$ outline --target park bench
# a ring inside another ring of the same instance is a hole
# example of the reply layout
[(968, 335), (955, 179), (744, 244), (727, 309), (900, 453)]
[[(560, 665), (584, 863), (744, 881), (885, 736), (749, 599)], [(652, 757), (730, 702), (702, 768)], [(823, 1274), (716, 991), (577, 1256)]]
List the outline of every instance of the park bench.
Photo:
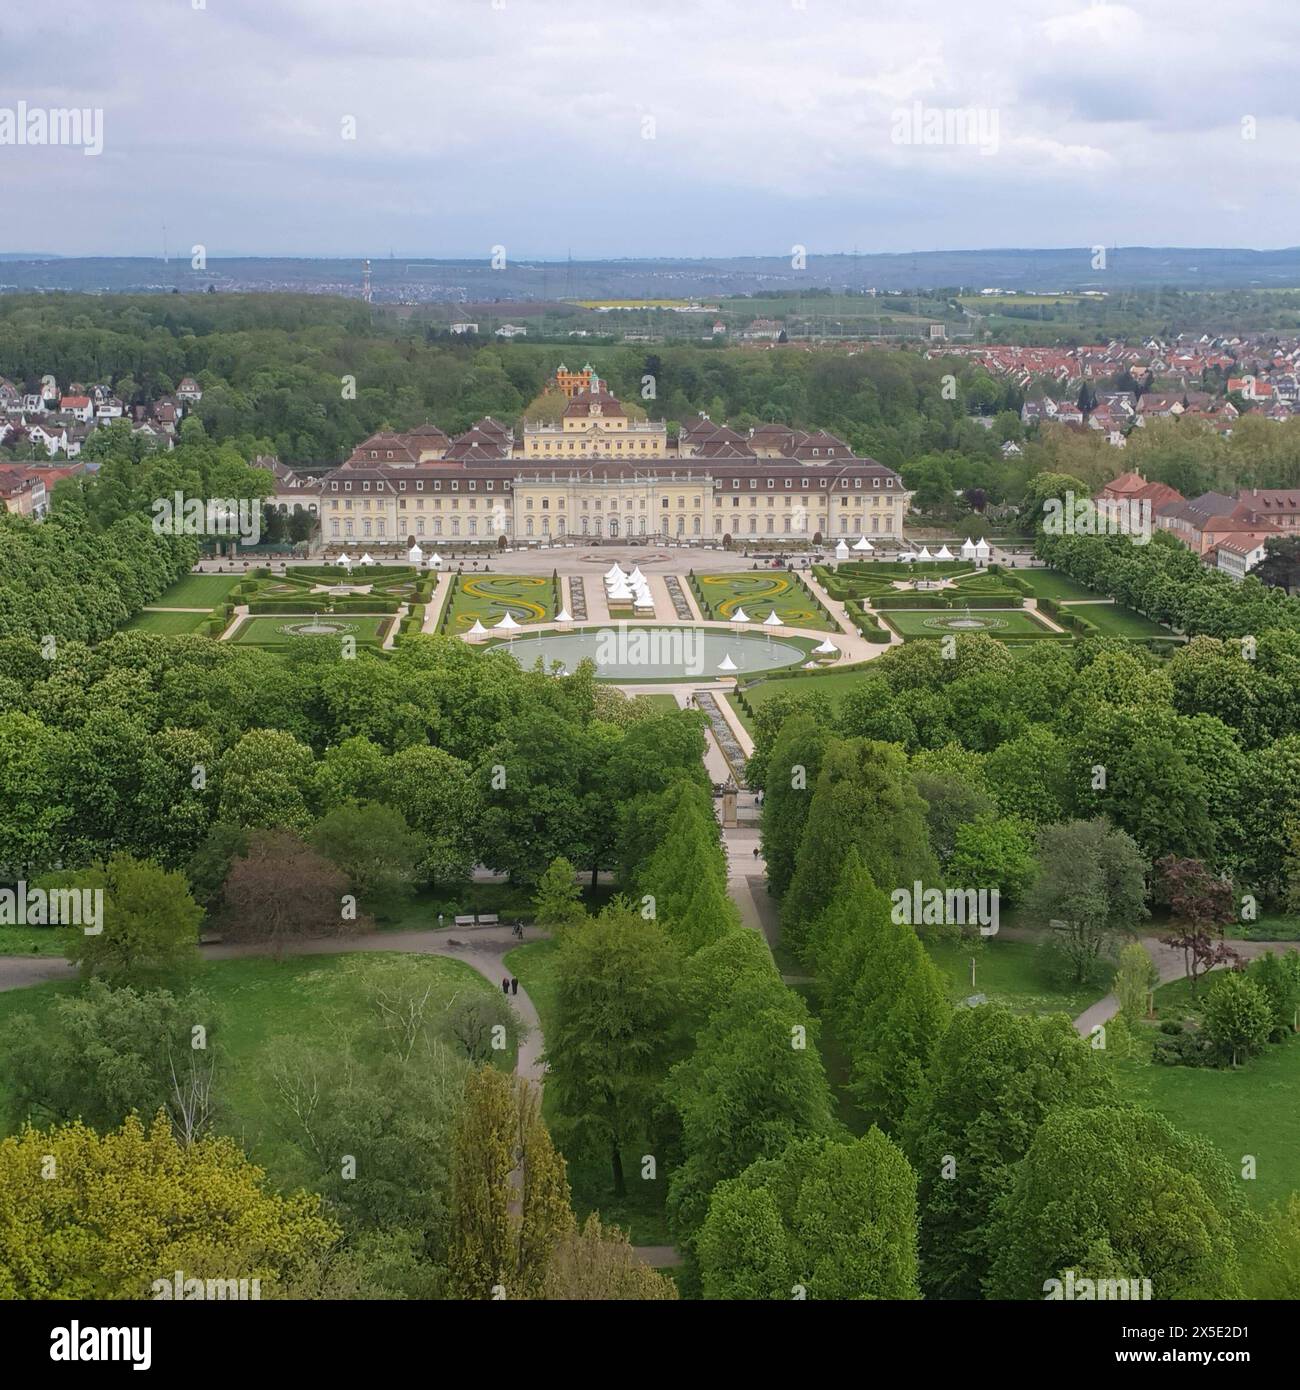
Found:
[(495, 913), (490, 914), (479, 914), (476, 922), (480, 925), (495, 925), (499, 924), (499, 916)]
[(473, 914), (459, 915), (455, 916), (454, 921), (454, 926), (471, 926), (475, 924), (475, 918)]

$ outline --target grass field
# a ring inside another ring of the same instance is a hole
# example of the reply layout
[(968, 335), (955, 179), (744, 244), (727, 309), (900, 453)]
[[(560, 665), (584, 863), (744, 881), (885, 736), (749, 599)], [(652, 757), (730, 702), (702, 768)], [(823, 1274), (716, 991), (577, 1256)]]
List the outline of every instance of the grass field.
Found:
[[(917, 609), (913, 610), (885, 610), (879, 616), (906, 639), (935, 639), (950, 635), (969, 634), (973, 629), (952, 629), (941, 625), (954, 620), (964, 621), (968, 615), (961, 609), (941, 611)], [(1007, 609), (994, 611), (973, 610), (968, 616), (985, 624), (984, 631), (996, 638), (1050, 634), (1050, 629), (1028, 611)]]
[(548, 577), (505, 575), (472, 575), (462, 577), (451, 600), (448, 631), (453, 634), (468, 631), (477, 619), (486, 628), (494, 627), (508, 611), (520, 625), (549, 621), (555, 614), (552, 579)]
[[(368, 962), (396, 958), (433, 989), (433, 998), (446, 1003), (460, 990), (492, 992), (494, 987), (470, 967), (456, 961), (424, 955), (378, 956), (370, 952), (332, 956), (294, 957), (278, 963), (264, 958), (205, 963), (194, 983), (213, 1001), (219, 1021), (211, 1034), (221, 1051), (217, 1083), (222, 1105), (221, 1131), (237, 1136), (255, 1161), (266, 1165), (276, 1180), (295, 1185), (311, 1177), (296, 1146), (279, 1133), (275, 1089), (266, 1083), (266, 1064), (275, 1054), (274, 1040), (288, 1036), (328, 1048), (353, 1035), (363, 1056), (367, 1043), (362, 1027), (371, 1010), (358, 971)], [(32, 1014), (38, 1021), (50, 1018), (55, 1000), (80, 988), (76, 983), (60, 983), (0, 993), (0, 1026), (19, 1013)], [(3, 1061), (0, 1057), (0, 1101), (6, 1102)], [(513, 1054), (502, 1053), (503, 1065), (513, 1065)]]
[(336, 642), (345, 636), (353, 636), (359, 645), (380, 645), (382, 634), (391, 621), (390, 617), (349, 615), (341, 616), (299, 614), (276, 616), (254, 616), (245, 620), (230, 640), (238, 644), (267, 647), (284, 647), (296, 641), (308, 640), (309, 634), (296, 634), (285, 630), (306, 625), (327, 625), (335, 631), (316, 635)]
[(38, 955), (60, 957), (65, 955), (65, 943), (72, 929), (56, 927), (0, 925), (0, 955)]
[(1098, 599), (1106, 596), (1091, 590), (1055, 570), (1047, 569), (1018, 569), (1008, 572), (1030, 587), (1035, 597), (1064, 601)]
[(190, 612), (179, 610), (166, 611), (150, 611), (138, 613), (123, 626), (125, 631), (140, 631), (164, 635), (181, 635), (193, 633), (209, 621), (210, 612)]
[(773, 610), (785, 626), (825, 631), (834, 628), (814, 605), (804, 587), (796, 578), (782, 572), (760, 573), (749, 574), (697, 574), (695, 578), (716, 619), (729, 621), (739, 608), (756, 624), (760, 624)]
[[(927, 943), (927, 950), (949, 984), (951, 1000), (956, 1003), (974, 994), (983, 994), (992, 1002), (1002, 1003), (1018, 1012), (1063, 1012), (1074, 1018), (1107, 992), (1104, 985), (1062, 989), (1048, 982), (1042, 975), (1035, 962), (1036, 945), (1032, 942), (993, 938), (984, 939), (982, 949), (971, 950), (969, 943)], [(976, 959), (974, 989), (970, 977), (972, 953)]]
[(674, 696), (669, 694), (643, 694), (636, 697), (636, 698), (654, 707), (657, 714), (672, 711), (676, 711), (681, 708)]
[(1117, 604), (1093, 604), (1082, 604), (1074, 610), (1080, 616), (1097, 626), (1103, 635), (1137, 639), (1152, 637), (1170, 637), (1170, 631), (1130, 609)]
[(777, 678), (763, 680), (745, 688), (743, 692), (749, 702), (756, 708), (768, 700), (786, 694), (800, 696), (810, 693), (821, 693), (834, 704), (844, 694), (858, 685), (865, 679), (870, 679), (872, 674), (869, 668), (864, 669), (830, 673), (805, 677)]
[(240, 576), (230, 575), (198, 575), (190, 574), (179, 580), (152, 603), (156, 607), (190, 608), (211, 607), (224, 599), (242, 580)]
[[(1256, 1206), (1283, 1199), (1300, 1188), (1300, 1039), (1294, 1037), (1281, 1045), (1273, 1045), (1235, 1070), (1168, 1066), (1134, 1061), (1117, 1064), (1121, 1088), (1130, 1099), (1147, 1104), (1164, 1115), (1180, 1129), (1205, 1137), (1217, 1147), (1233, 1171), (1240, 1173), (1243, 1155), (1256, 1157), (1257, 1178), (1243, 1183), (1247, 1195)], [(1181, 1018), (1191, 1003), (1188, 984), (1183, 980), (1159, 988), (1154, 997), (1161, 1018)]]

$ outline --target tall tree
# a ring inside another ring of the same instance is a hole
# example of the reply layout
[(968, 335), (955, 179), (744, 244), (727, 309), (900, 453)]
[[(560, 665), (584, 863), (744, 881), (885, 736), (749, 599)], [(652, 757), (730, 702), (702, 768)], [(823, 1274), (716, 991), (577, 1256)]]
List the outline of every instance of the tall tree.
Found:
[(627, 1143), (646, 1134), (646, 1122), (680, 1041), (677, 1033), (682, 999), (679, 961), (662, 925), (616, 903), (582, 931), (566, 933), (559, 948), (554, 1014), (547, 1033), (548, 1088), (555, 1098), (559, 1130), (568, 1146), (609, 1157), (615, 1196), (626, 1195), (622, 1154)]
[(448, 1272), (451, 1297), (483, 1301), (495, 1298), (525, 1299), (539, 1296), (554, 1248), (571, 1232), (573, 1223), (563, 1158), (556, 1152), (540, 1118), (536, 1089), (489, 1066), (473, 1070), (466, 1079), (464, 1103), (453, 1146), (451, 1226)]
[(809, 714), (801, 712), (793, 715), (782, 725), (768, 758), (762, 809), (762, 839), (769, 890), (778, 901), (783, 897), (795, 872), (800, 844), (820, 771), (823, 752), (830, 735), (828, 730)]
[(925, 806), (910, 777), (905, 756), (895, 745), (859, 740), (837, 740), (828, 744), (801, 843), (797, 867), (782, 909), (783, 932), (795, 949), (803, 949), (811, 922), (829, 899), (849, 850), (855, 847), (874, 882), (889, 891), (918, 882), (937, 882), (937, 868), (930, 846), (925, 820)]
[(329, 1250), (339, 1238), (339, 1227), (322, 1214), (320, 1196), (301, 1192), (283, 1196), (269, 1189), (264, 1176), (228, 1137), (206, 1137), (186, 1147), (178, 1143), (167, 1120), (160, 1116), (148, 1129), (134, 1115), (103, 1136), (78, 1122), (0, 1139), (0, 1299), (142, 1299), (150, 1297), (152, 1282), (180, 1268), (187, 1278), (260, 1279), (268, 1292)]
[(1117, 934), (1132, 930), (1146, 914), (1146, 863), (1134, 841), (1122, 831), (1112, 829), (1103, 819), (1043, 827), (1038, 838), (1038, 873), (1027, 899), (1028, 910), (1041, 920), (1053, 924), (1055, 945), (1078, 983), (1087, 982), (1111, 947)]
[(1224, 928), (1236, 920), (1236, 908), (1231, 884), (1213, 873), (1201, 861), (1168, 855), (1156, 863), (1161, 889), (1168, 903), (1175, 926), (1168, 944), (1183, 952), (1185, 969), (1193, 994), (1198, 993), (1201, 977), (1216, 966), (1238, 962), (1240, 957), (1223, 940)]
[(854, 1141), (817, 1136), (794, 1142), (778, 1157), (757, 1162), (735, 1179), (721, 1183), (715, 1191), (697, 1244), (705, 1298), (790, 1299), (797, 1284), (809, 1299), (918, 1299), (916, 1177), (902, 1152), (876, 1128)]
[(933, 1054), (926, 1078), (914, 1097), (902, 1127), (902, 1144), (917, 1173), (919, 1183), (921, 1287), (930, 1298), (978, 1298), (996, 1252), (992, 1222), (998, 1199), (1045, 1117), (1058, 1105), (1104, 1105), (1114, 1099), (1114, 1082), (1098, 1053), (1077, 1036), (1066, 1017), (1015, 1014), (1001, 1004), (956, 1010)]
[(103, 914), (100, 932), (74, 931), (68, 939), (67, 952), (85, 978), (101, 978), (115, 984), (167, 983), (190, 973), (198, 964), (198, 935), (204, 912), (193, 899), (184, 875), (120, 853), (106, 863), (64, 878), (77, 890), (102, 893)]
[(1081, 1108), (1067, 1105), (1054, 1109), (1039, 1127), (998, 1206), (989, 1243), (994, 1255), (984, 1294), (991, 1298), (1042, 1300), (1050, 1278), (1062, 1278), (1066, 1271), (1150, 1280), (1156, 1300), (1231, 1299), (1242, 1297), (1241, 1245), (1257, 1229), (1234, 1175), (1208, 1141), (1180, 1133), (1161, 1114), (1130, 1107)]

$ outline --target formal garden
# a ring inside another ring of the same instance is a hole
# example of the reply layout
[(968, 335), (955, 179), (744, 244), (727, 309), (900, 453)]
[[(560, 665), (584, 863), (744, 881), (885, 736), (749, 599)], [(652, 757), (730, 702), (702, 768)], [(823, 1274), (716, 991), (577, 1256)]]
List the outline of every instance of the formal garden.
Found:
[(692, 571), (688, 579), (700, 608), (701, 616), (707, 620), (733, 621), (738, 610), (744, 612), (749, 623), (760, 626), (773, 611), (783, 626), (811, 630), (836, 630), (836, 626), (824, 607), (793, 571), (763, 571), (752, 573), (701, 574)]
[(485, 628), (494, 628), (507, 614), (520, 626), (551, 621), (561, 609), (558, 576), (458, 574), (453, 577), (439, 622), (439, 630), (454, 636), (468, 632), (476, 622)]

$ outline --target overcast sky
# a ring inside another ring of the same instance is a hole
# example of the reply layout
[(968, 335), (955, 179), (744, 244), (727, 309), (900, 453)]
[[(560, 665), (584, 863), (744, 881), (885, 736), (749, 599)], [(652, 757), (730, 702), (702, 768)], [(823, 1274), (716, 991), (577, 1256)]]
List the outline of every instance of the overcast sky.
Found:
[[(1281, 247), (1300, 243), (1300, 138), (1295, 91), (1300, 59), (1300, 7), (1280, 4), (1235, 13), (1220, 0), (1088, 5), (1077, 0), (346, 0), (54, 0), (42, 9), (8, 4), (0, 14), (0, 139), (4, 108), (102, 108), (104, 153), (0, 145), (0, 251), (160, 255), (165, 221), (171, 251), (203, 243), (209, 254), (484, 256), (499, 243), (512, 258), (787, 254), (796, 242), (811, 253), (1112, 244)], [(957, 111), (975, 118), (940, 144), (914, 143)]]

